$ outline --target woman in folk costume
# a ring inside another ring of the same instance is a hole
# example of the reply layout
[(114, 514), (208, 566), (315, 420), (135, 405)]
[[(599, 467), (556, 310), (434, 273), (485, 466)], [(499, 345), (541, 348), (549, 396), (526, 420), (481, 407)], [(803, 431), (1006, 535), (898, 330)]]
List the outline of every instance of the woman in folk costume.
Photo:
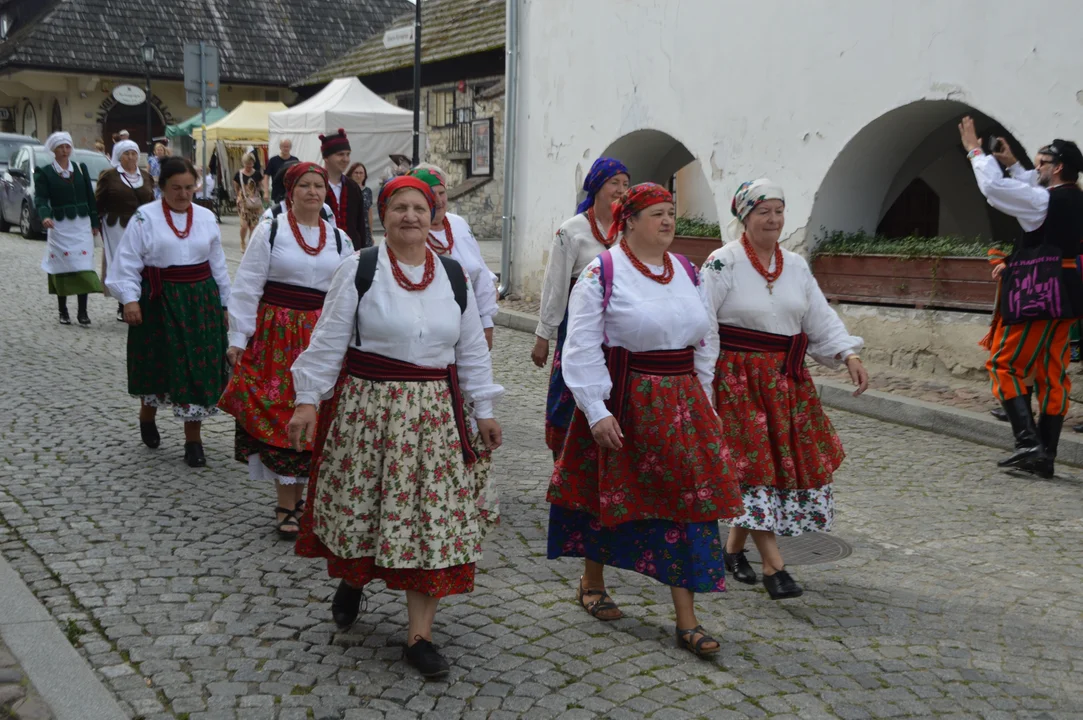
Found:
[(492, 275), (484, 261), (479, 245), (472, 233), (470, 226), (463, 217), (447, 211), (448, 204), (446, 175), (440, 168), (430, 165), (421, 165), (409, 173), (430, 185), (436, 202), (435, 213), (428, 237), (428, 245), (437, 255), (454, 258), (464, 269), (470, 278), (488, 346), (492, 348), (494, 320), (498, 310), (496, 291)]
[(143, 443), (154, 449), (161, 444), (155, 418), (158, 406), (172, 405), (174, 415), (184, 421), (186, 463), (193, 468), (206, 465), (201, 438), (201, 421), (217, 413), (217, 403), (226, 384), (226, 309), (230, 294), (230, 283), (218, 225), (212, 212), (192, 203), (197, 179), (191, 162), (181, 158), (169, 158), (161, 164), (159, 182), (162, 198), (138, 209), (133, 217), (111, 261), (106, 284), (123, 305), (128, 331), (128, 393), (141, 398), (140, 430)]
[(857, 354), (863, 344), (862, 338), (851, 336), (824, 296), (803, 257), (781, 248), (779, 240), (784, 224), (784, 196), (781, 188), (765, 178), (740, 185), (732, 204), (734, 219), (728, 230), (735, 240), (709, 255), (701, 274), (713, 317), (707, 343), (714, 370), (714, 404), (722, 421), (726, 443), (741, 480), (745, 514), (732, 523), (726, 547), (727, 568), (738, 581), (752, 585), (757, 579), (743, 552), (750, 532), (763, 562), (763, 584), (773, 599), (796, 597), (804, 592), (786, 571), (775, 535), (793, 536), (809, 531), (830, 531), (834, 516), (832, 474), (844, 459), (843, 447), (822, 408), (814, 384), (803, 364), (806, 352), (822, 364), (833, 368), (845, 362), (859, 395), (866, 389), (869, 377)]
[[(443, 677), (450, 668), (432, 643), (432, 626), (440, 596), (471, 592), (484, 533), (495, 518), (480, 506), (484, 492), (470, 466), (478, 460), (479, 448), (468, 442), (464, 400), (472, 407), (485, 448), (492, 450), (501, 444), (501, 429), (493, 418), (493, 403), (504, 390), (493, 382), (491, 362), (470, 282), (456, 261), (435, 255), (426, 245), (435, 202), (428, 184), (413, 176), (390, 179), (378, 195), (378, 211), (386, 231), (385, 243), (349, 256), (336, 271), (310, 343), (292, 367), (297, 406), (289, 429), (292, 446), (299, 451), (315, 435), (311, 481), (297, 546), (300, 556), (326, 558), (329, 576), (342, 579), (332, 603), (332, 616), (339, 627), (348, 627), (358, 616), (363, 587), (373, 579), (383, 579), (390, 589), (405, 590), (409, 620), (405, 658), (426, 677)], [(316, 404), (334, 390), (321, 407), (318, 436)]]
[(103, 292), (101, 281), (93, 269), (94, 237), (99, 234), (99, 219), (90, 178), (85, 164), (78, 167), (70, 161), (73, 148), (71, 135), (65, 132), (55, 132), (46, 140), (45, 147), (54, 154), (54, 160), (50, 165), (35, 169), (35, 208), (47, 231), (47, 242), (41, 267), (48, 275), (49, 293), (58, 296), (59, 322), (64, 325), (71, 325), (66, 297), (76, 294), (78, 302), (77, 321), (83, 327), (91, 325), (87, 307), (89, 293)]
[[(123, 140), (114, 144), (111, 161), (113, 168), (102, 173), (95, 188), (95, 201), (100, 220), (103, 249), (102, 268), (102, 279), (106, 276), (117, 248), (131, 218), (139, 207), (154, 200), (153, 182), (149, 174), (138, 167), (139, 149), (135, 141)], [(123, 305), (118, 303), (117, 320), (123, 321)]]
[(303, 493), (310, 469), (311, 443), (300, 452), (292, 450), (286, 429), (294, 408), (294, 392), (290, 367), (309, 342), (333, 274), (343, 259), (354, 251), (348, 238), (319, 216), (327, 191), (326, 170), (311, 162), (291, 165), (285, 177), (287, 212), (273, 220), (261, 222), (253, 234), (234, 278), (229, 308), (229, 347), (227, 355), (235, 370), (218, 406), (236, 418), (235, 459), (247, 464), (252, 480), (274, 483), (277, 493), (277, 531), (285, 539), (294, 539), (299, 531), (297, 516), (303, 505)]
[(673, 196), (658, 184), (636, 184), (615, 208), (611, 240), (623, 231), (621, 242), (588, 264), (572, 292), (564, 354), (564, 378), (576, 401), (574, 416), (550, 482), (549, 557), (585, 557), (585, 570), (578, 587), (578, 601), (592, 616), (608, 621), (622, 616), (604, 588), (603, 565), (633, 570), (670, 586), (677, 617), (677, 644), (702, 657), (718, 652), (721, 645), (700, 626), (695, 614), (694, 593), (725, 590), (723, 551), (718, 522), (742, 513), (739, 485), (730, 472), (720, 424), (706, 389), (712, 385), (712, 360), (703, 341), (712, 324), (695, 268), (682, 256), (667, 253), (676, 229)]
[(537, 367), (544, 367), (548, 357), (550, 343), (555, 337), (556, 343), (546, 405), (546, 442), (555, 459), (559, 456), (576, 404), (564, 381), (562, 351), (567, 331), (569, 295), (584, 268), (612, 243), (608, 238), (613, 219), (611, 207), (629, 188), (630, 173), (620, 161), (602, 156), (595, 161), (585, 179), (583, 186), (586, 196), (576, 209), (577, 214), (561, 225), (551, 249), (543, 282), (538, 326), (532, 360)]

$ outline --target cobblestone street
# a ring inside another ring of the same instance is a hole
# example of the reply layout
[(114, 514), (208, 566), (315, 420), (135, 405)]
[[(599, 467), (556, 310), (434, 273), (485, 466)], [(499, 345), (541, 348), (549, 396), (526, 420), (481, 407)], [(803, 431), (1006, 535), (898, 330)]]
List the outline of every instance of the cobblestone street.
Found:
[(182, 427), (162, 414), (162, 448), (152, 452), (139, 442), (136, 401), (125, 394), (125, 325), (115, 321), (116, 302), (95, 295), (90, 304), (93, 327), (60, 326), (39, 265), (44, 244), (0, 234), (0, 278), (8, 299), (0, 308), (2, 383), (0, 406), (0, 549), (133, 717), (149, 720), (300, 720), (580, 718), (877, 718), (881, 717), (1080, 718), (1083, 712), (1083, 481), (1072, 467), (1050, 482), (1018, 478), (996, 471), (997, 450), (832, 410), (830, 414), (849, 452), (835, 484), (839, 513), (834, 535), (853, 546), (853, 554), (838, 562), (790, 567), (807, 592), (799, 599), (772, 603), (763, 589), (731, 582), (728, 594), (700, 597), (700, 620), (724, 645), (715, 661), (702, 661), (675, 647), (669, 589), (630, 572), (608, 571), (608, 585), (627, 617), (611, 624), (591, 619), (574, 601), (580, 563), (545, 559), (549, 454), (543, 442), (542, 409), (547, 375), (529, 363), (530, 335), (497, 328), (494, 358), (497, 378), (508, 390), (496, 413), (505, 428), (505, 446), (494, 459), (502, 497), (503, 527), (488, 541), (475, 593), (442, 602), (434, 639), (453, 665), (449, 680), (425, 684), (401, 658), (407, 618), (403, 598), (377, 583), (369, 589), (367, 610), (346, 635), (335, 631), (328, 605), (335, 587), (320, 562), (299, 558), (273, 533), (273, 488), (249, 481), (246, 468), (232, 459), (232, 419), (216, 418), (204, 431), (208, 468), (192, 471), (182, 461)]

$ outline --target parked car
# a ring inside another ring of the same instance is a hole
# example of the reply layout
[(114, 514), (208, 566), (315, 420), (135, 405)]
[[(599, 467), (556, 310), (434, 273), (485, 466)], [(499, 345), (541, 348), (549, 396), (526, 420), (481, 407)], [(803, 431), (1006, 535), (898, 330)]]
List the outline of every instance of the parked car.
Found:
[(38, 140), (30, 136), (7, 133), (0, 133), (0, 173), (7, 170), (11, 158), (20, 146), (27, 144), (33, 145), (38, 144)]
[[(54, 159), (52, 153), (40, 144), (25, 144), (18, 147), (11, 157), (8, 167), (0, 176), (0, 231), (6, 231), (15, 224), (25, 238), (40, 238), (44, 232), (34, 204), (34, 169), (50, 165)], [(79, 165), (86, 164), (92, 187), (96, 187), (97, 179), (102, 172), (111, 167), (109, 159), (97, 151), (84, 149), (74, 149), (70, 161)]]

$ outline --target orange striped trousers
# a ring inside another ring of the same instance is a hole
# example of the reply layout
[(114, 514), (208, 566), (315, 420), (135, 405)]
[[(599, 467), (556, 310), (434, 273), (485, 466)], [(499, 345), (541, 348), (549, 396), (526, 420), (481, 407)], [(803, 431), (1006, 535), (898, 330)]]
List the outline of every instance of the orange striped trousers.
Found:
[(1060, 320), (1039, 320), (1010, 325), (999, 324), (994, 330), (990, 357), (986, 365), (991, 377), (993, 393), (998, 400), (1007, 400), (1026, 393), (1024, 380), (1033, 375), (1040, 414), (1064, 415), (1068, 412), (1071, 383), (1067, 370), (1070, 359), (1069, 331), (1075, 319)]

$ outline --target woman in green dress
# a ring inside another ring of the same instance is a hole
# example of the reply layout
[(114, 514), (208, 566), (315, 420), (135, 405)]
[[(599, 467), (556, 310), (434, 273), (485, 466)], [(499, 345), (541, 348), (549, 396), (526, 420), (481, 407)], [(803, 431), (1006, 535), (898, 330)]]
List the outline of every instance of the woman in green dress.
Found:
[(50, 165), (36, 169), (34, 181), (35, 206), (47, 234), (46, 252), (40, 267), (48, 274), (49, 293), (58, 296), (59, 322), (64, 325), (71, 325), (67, 304), (67, 296), (76, 295), (78, 299), (77, 323), (85, 327), (91, 324), (87, 309), (88, 293), (103, 293), (102, 283), (94, 270), (94, 237), (99, 235), (99, 219), (90, 178), (86, 165), (76, 166), (70, 159), (73, 149), (72, 138), (67, 132), (55, 132), (46, 140), (45, 147), (54, 154), (54, 160)]

